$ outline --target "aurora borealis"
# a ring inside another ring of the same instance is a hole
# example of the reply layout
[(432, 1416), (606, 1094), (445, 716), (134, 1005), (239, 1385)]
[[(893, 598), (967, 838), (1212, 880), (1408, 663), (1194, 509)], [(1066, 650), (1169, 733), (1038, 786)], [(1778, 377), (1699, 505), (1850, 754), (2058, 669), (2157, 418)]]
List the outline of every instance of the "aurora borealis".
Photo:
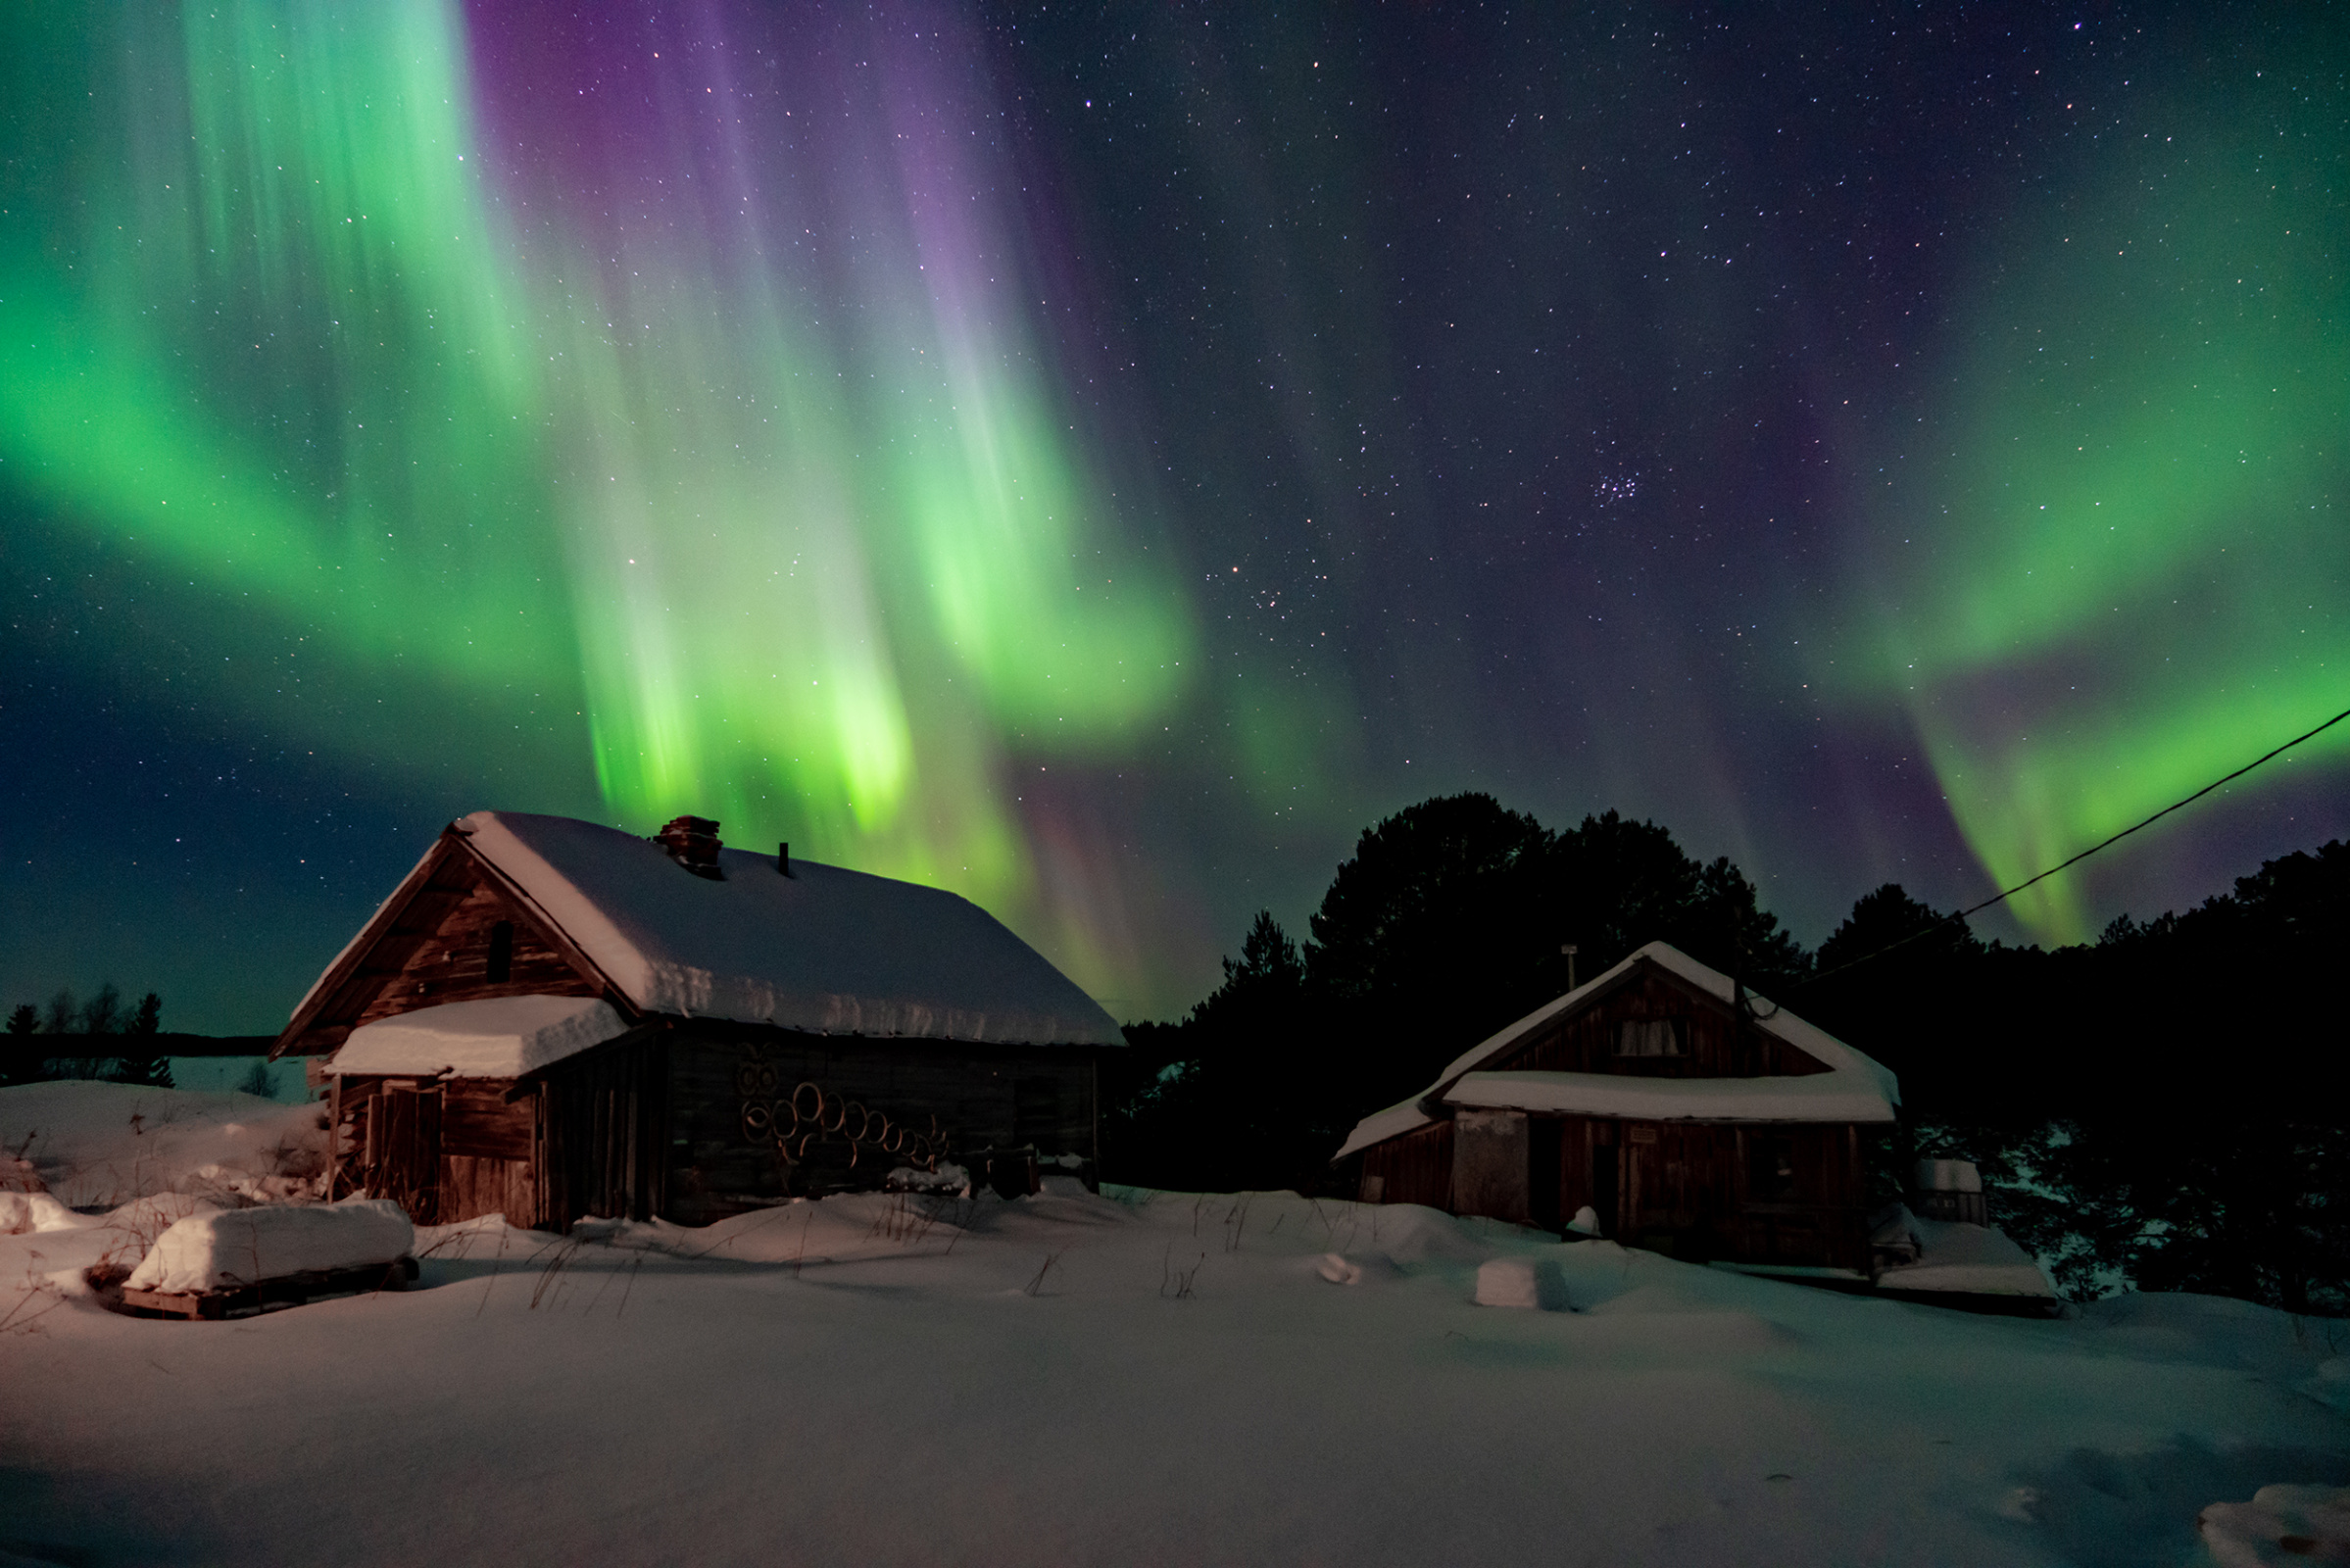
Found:
[[(1775, 16), (1549, 8), (1267, 11), (716, 4), (610, 8), (239, 0), (179, 8), (19, 8), (0, 27), (0, 546), (11, 592), (0, 695), (10, 767), (6, 1000), (111, 977), (177, 999), (176, 1027), (268, 1030), (443, 821), (477, 807), (572, 812), (648, 831), (682, 810), (720, 817), (727, 839), (955, 887), (997, 910), (1126, 1018), (1196, 1001), (1260, 905), (1297, 925), (1362, 825), (1425, 795), (1479, 788), (1556, 823), (1612, 806), (1740, 862), (1808, 941), (1884, 879), (1948, 906), (2023, 878), (2350, 705), (2348, 50), (2319, 12), (2202, 18), (2192, 7)], [(2057, 942), (2204, 896), (2270, 856), (2350, 831), (2350, 725), (2019, 904), (2010, 932)]]

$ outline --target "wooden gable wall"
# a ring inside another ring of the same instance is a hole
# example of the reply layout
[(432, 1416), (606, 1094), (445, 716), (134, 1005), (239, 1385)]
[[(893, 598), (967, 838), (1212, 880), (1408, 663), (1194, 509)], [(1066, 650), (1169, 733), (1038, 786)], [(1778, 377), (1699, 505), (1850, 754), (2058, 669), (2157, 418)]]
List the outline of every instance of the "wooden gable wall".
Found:
[[(580, 976), (553, 945), (537, 934), (529, 919), (475, 870), (470, 888), (447, 905), (395, 971), (386, 962), (377, 969), (383, 980), (374, 997), (358, 1012), (353, 1027), (425, 1006), (455, 1002), (522, 995), (597, 996), (603, 989)], [(493, 927), (502, 920), (513, 926), (506, 979), (492, 981), (488, 972)]]
[[(586, 963), (541, 927), (457, 838), (446, 837), (390, 901), (355, 949), (344, 956), (277, 1043), (276, 1054), (318, 1054), (332, 1052), (360, 1024), (448, 1003), (519, 995), (605, 996), (607, 988)], [(502, 920), (512, 928), (505, 979), (492, 980), (489, 972), (494, 929)]]
[[(1741, 1026), (1727, 1004), (1688, 984), (1661, 966), (1644, 962), (1613, 989), (1569, 1016), (1553, 1020), (1496, 1058), (1480, 1065), (1480, 1070), (1536, 1070), (1663, 1077), (1736, 1077), (1807, 1075), (1831, 1070), (1827, 1064), (1750, 1023)], [(1616, 1054), (1619, 1025), (1627, 1020), (1682, 1019), (1685, 1053), (1678, 1056), (1620, 1056)]]

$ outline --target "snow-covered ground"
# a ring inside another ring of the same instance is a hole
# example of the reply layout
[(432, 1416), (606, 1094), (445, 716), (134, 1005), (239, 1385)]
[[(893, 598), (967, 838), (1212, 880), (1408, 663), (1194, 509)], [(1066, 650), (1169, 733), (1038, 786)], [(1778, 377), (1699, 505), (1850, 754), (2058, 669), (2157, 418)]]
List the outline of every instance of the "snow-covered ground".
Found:
[(27, 1146), (53, 1189), (107, 1215), (45, 1208), (0, 1250), (0, 1564), (470, 1562), (1966, 1564), (2310, 1561), (2268, 1539), (2345, 1516), (2326, 1500), (2350, 1479), (2350, 1335), (2218, 1298), (2126, 1296), (2054, 1322), (1976, 1316), (1789, 1286), (1402, 1206), (1374, 1208), (1280, 1196), (1088, 1195), (1069, 1178), (1019, 1201), (863, 1197), (787, 1205), (704, 1230), (605, 1222), (561, 1239), (485, 1222), (418, 1233), (418, 1285), (220, 1323), (130, 1319), (102, 1309), (74, 1271), (143, 1245), (193, 1199), (154, 1195), (299, 1165), (305, 1111), (245, 1098), (50, 1084), (0, 1092), (0, 1144)]

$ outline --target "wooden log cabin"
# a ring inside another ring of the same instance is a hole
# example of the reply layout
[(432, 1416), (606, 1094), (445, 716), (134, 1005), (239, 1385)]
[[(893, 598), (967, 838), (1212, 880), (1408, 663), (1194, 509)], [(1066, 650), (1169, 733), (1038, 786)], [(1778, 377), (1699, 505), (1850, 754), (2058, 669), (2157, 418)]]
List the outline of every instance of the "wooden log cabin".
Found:
[(448, 1223), (496, 1212), (522, 1227), (562, 1230), (587, 1215), (706, 1222), (783, 1200), (930, 1177), (948, 1164), (1032, 1176), (1037, 1159), (1090, 1172), (1097, 1151), (1096, 1054), (1125, 1044), (1115, 1022), (1076, 985), (983, 909), (953, 893), (813, 862), (724, 848), (712, 820), (681, 816), (652, 840), (570, 818), (484, 810), (455, 821), (306, 995), (272, 1053), (319, 1057), (334, 1128), (333, 1192), (395, 1197), (418, 1223)]
[(1681, 1256), (1756, 1268), (1867, 1276), (1872, 1268), (1863, 1141), (1893, 1123), (1899, 1091), (1890, 1070), (1792, 1014), (1738, 991), (1730, 978), (1657, 942), (1592, 980), (1503, 1029), (1448, 1065), (1426, 1093), (1362, 1120), (1333, 1162), (1360, 1159), (1360, 1195), (1366, 1201), (1417, 1203), (1556, 1230), (1588, 1205), (1605, 1236)]

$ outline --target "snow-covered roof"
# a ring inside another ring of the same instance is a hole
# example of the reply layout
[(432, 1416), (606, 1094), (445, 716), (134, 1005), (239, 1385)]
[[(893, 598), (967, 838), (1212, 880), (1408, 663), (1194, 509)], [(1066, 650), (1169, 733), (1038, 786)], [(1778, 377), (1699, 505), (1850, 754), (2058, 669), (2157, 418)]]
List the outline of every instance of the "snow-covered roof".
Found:
[(759, 1023), (824, 1033), (920, 1037), (1029, 1045), (1123, 1045), (1115, 1020), (1073, 982), (983, 908), (951, 892), (793, 858), (786, 877), (773, 856), (722, 848), (717, 880), (688, 872), (659, 843), (586, 821), (549, 815), (480, 811), (454, 824), (469, 846), (547, 924), (565, 938), (640, 1011)]
[(1435, 1119), (1421, 1108), (1421, 1096), (1414, 1097), (1365, 1117), (1358, 1123), (1336, 1157), (1342, 1158), (1361, 1149), (1428, 1124)]
[[(1494, 1033), (1448, 1063), (1427, 1092), (1362, 1119), (1334, 1157), (1339, 1159), (1436, 1119), (1420, 1107), (1426, 1102), (1628, 1116), (1642, 1119), (1891, 1121), (1899, 1099), (1896, 1075), (1871, 1057), (1749, 990), (1754, 1026), (1823, 1063), (1827, 1073), (1750, 1078), (1667, 1079), (1601, 1074), (1478, 1071), (1550, 1022), (1593, 1004), (1646, 960), (1730, 1006), (1738, 995), (1732, 979), (1661, 941), (1642, 946), (1616, 965)], [(1758, 1107), (1798, 1103), (1823, 1107), (1797, 1115)], [(1608, 1108), (1635, 1103), (1680, 1109)], [(1463, 1090), (1463, 1081), (1473, 1075), (1482, 1081)], [(1516, 1094), (1529, 1099), (1489, 1098)]]
[(1671, 1078), (1552, 1071), (1471, 1072), (1463, 1075), (1443, 1098), (1445, 1103), (1462, 1107), (1505, 1108), (1661, 1120), (1683, 1119), (1746, 1122), (1890, 1122), (1893, 1108), (1875, 1087), (1834, 1070), (1826, 1073), (1795, 1076)]
[(353, 1031), (326, 1066), (331, 1073), (433, 1076), (444, 1072), (459, 1078), (518, 1078), (619, 1036), (629, 1027), (612, 1006), (602, 999), (532, 995), (462, 1002), (427, 1007), (366, 1024)]

